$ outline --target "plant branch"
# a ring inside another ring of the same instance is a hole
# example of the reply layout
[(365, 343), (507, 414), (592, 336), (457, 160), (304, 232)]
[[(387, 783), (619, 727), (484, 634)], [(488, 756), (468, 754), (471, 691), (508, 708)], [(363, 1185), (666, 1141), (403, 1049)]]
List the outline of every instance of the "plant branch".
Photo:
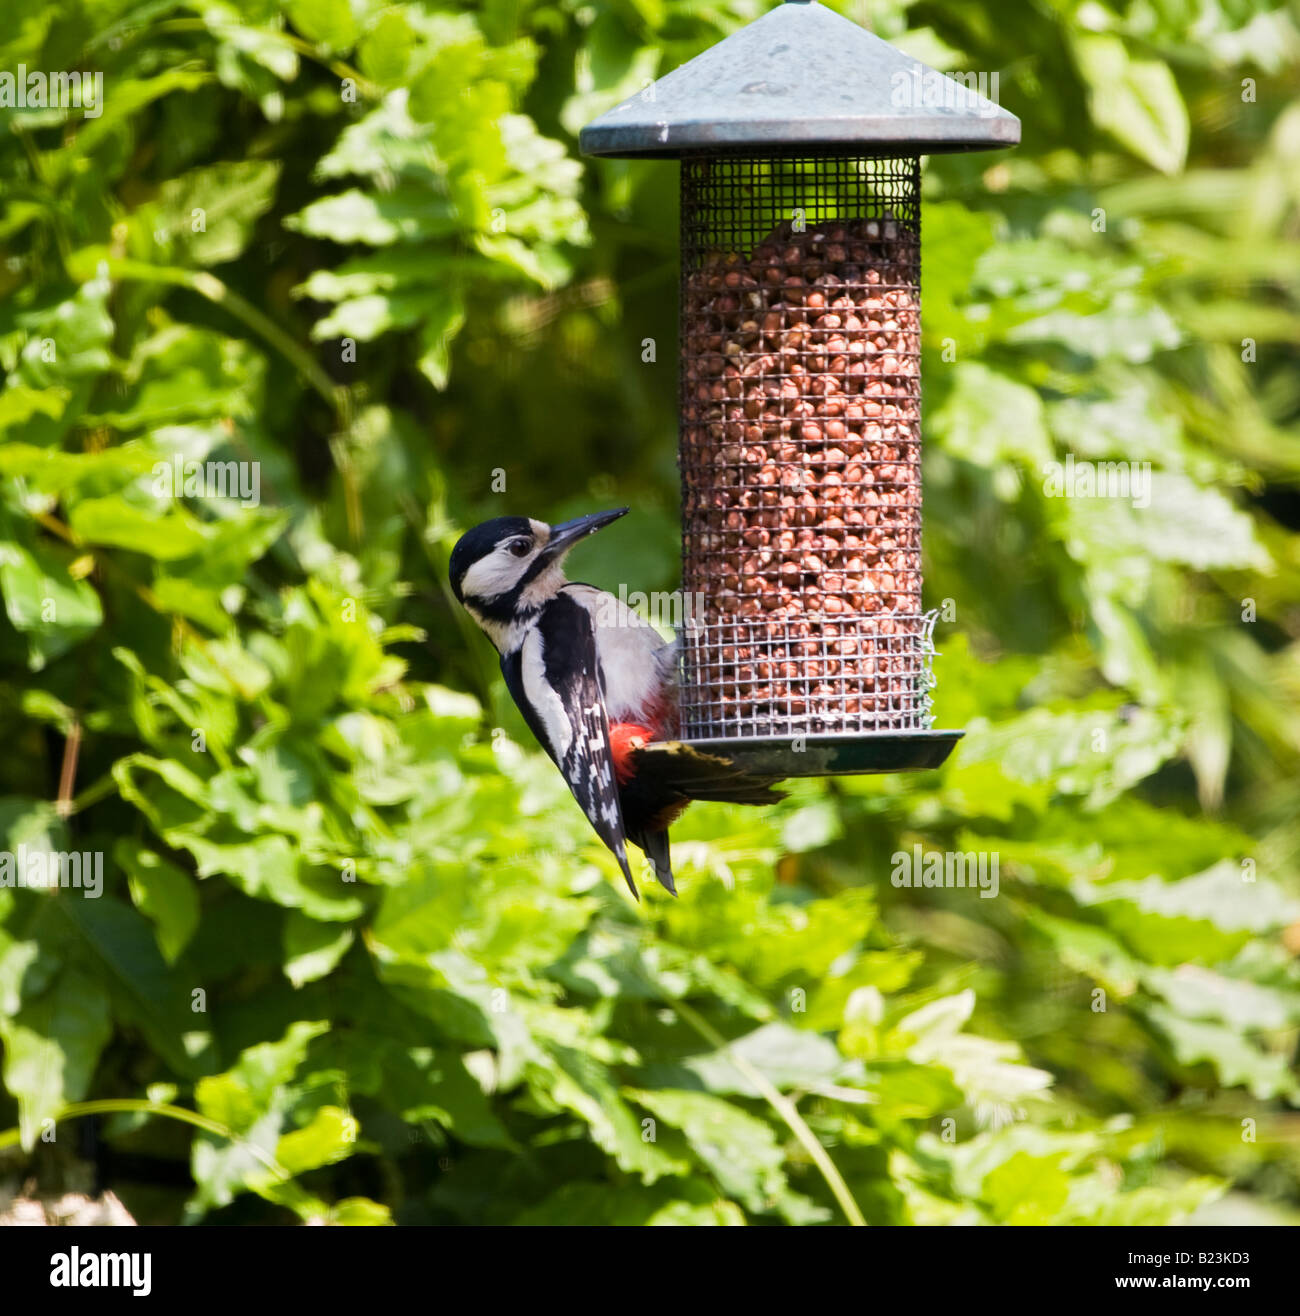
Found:
[(82, 723), (74, 719), (65, 739), (56, 807), (59, 817), (67, 818), (73, 811), (73, 790), (75, 783), (77, 766), (82, 737)]
[[(254, 1143), (242, 1137), (227, 1126), (191, 1110), (166, 1103), (156, 1103), (140, 1098), (118, 1098), (72, 1103), (60, 1109), (53, 1118), (57, 1121), (100, 1114), (124, 1113), (155, 1114), (189, 1124), (211, 1134), (245, 1146), (261, 1164), (281, 1182), (289, 1182), (293, 1176), (286, 1168)], [(21, 1129), (15, 1127), (0, 1132), (0, 1151), (21, 1143)]]
[(736, 1052), (725, 1038), (695, 1010), (682, 1001), (664, 997), (671, 1008), (702, 1037), (723, 1054), (777, 1112), (812, 1159), (839, 1205), (850, 1225), (865, 1227), (867, 1223), (844, 1180), (827, 1152), (798, 1111), (794, 1103), (777, 1089), (773, 1083), (743, 1056)]

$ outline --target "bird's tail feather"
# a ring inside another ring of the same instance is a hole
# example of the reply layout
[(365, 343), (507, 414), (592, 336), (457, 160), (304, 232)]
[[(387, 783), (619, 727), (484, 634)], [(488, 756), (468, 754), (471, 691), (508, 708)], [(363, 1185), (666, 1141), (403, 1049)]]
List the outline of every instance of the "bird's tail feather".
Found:
[(758, 806), (774, 804), (785, 797), (785, 792), (775, 789), (770, 784), (753, 782), (752, 778), (748, 783), (740, 781), (720, 782), (713, 785), (703, 782), (694, 782), (679, 785), (679, 789), (692, 801), (745, 804)]
[(784, 798), (786, 793), (773, 788), (778, 778), (753, 776), (736, 767), (726, 759), (705, 753), (679, 742), (658, 742), (633, 752), (637, 780), (647, 783), (658, 783), (692, 800), (757, 805), (773, 804)]
[(656, 831), (647, 831), (636, 833), (630, 833), (628, 838), (645, 852), (657, 881), (671, 894), (676, 896), (677, 892), (671, 868), (668, 831), (664, 829)]

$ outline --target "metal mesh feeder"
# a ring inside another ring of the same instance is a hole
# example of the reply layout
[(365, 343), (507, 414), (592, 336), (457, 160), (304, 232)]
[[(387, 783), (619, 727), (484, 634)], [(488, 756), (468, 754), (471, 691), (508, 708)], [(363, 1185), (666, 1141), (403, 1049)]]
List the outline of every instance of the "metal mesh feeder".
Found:
[(816, 3), (788, 2), (585, 127), (579, 142), (588, 155), (680, 157), (681, 215), (679, 462), (682, 479), (683, 590), (689, 606), (682, 634), (681, 738), (764, 778), (874, 772), (938, 766), (963, 733), (931, 729), (933, 615), (921, 607), (920, 154), (1005, 147), (1019, 140), (1019, 121)]

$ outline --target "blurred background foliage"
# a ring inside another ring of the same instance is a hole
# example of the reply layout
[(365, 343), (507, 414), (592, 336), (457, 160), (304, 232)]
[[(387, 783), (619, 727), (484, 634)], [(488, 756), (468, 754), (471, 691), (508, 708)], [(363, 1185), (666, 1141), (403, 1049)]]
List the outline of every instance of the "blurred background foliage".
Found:
[[(104, 111), (0, 110), (0, 483), (1, 845), (103, 851), (103, 898), (0, 888), (0, 1170), (41, 1190), (89, 1164), (141, 1220), (404, 1222), (1035, 1223), (1296, 1220), (1300, 1207), (1297, 1029), (1300, 1024), (1300, 358), (1300, 41), (1294, 16), (1263, 0), (838, 2), (835, 7), (937, 68), (999, 72), (1001, 100), (1025, 125), (1019, 150), (928, 163), (924, 228), (927, 604), (942, 609), (937, 718), (969, 735), (941, 772), (800, 784), (771, 812), (697, 806), (674, 832), (681, 900), (650, 888), (640, 909), (505, 698), (490, 649), (450, 604), (444, 562), (460, 529), (505, 511), (551, 518), (626, 501), (635, 513), (573, 565), (598, 585), (649, 590), (676, 586), (674, 165), (581, 160), (574, 135), (585, 121), (763, 11), (762, 2), (492, 0), (477, 7), (373, 0), (10, 0), (0, 68), (102, 70)], [(1045, 496), (1043, 463), (1065, 456), (1152, 462), (1152, 506)], [(891, 855), (914, 845), (998, 853), (1001, 894), (892, 888)], [(176, 458), (260, 462), (261, 504), (157, 493), (154, 464)]]

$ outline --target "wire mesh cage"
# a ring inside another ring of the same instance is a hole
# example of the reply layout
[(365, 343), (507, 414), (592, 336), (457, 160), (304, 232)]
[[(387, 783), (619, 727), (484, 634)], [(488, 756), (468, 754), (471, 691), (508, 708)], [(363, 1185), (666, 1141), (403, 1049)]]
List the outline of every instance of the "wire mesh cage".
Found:
[(915, 158), (728, 154), (684, 158), (681, 165), (680, 463), (683, 486), (683, 586), (700, 604), (683, 636), (682, 719), (686, 739), (924, 730), (929, 726), (933, 619), (921, 612), (919, 161)]

